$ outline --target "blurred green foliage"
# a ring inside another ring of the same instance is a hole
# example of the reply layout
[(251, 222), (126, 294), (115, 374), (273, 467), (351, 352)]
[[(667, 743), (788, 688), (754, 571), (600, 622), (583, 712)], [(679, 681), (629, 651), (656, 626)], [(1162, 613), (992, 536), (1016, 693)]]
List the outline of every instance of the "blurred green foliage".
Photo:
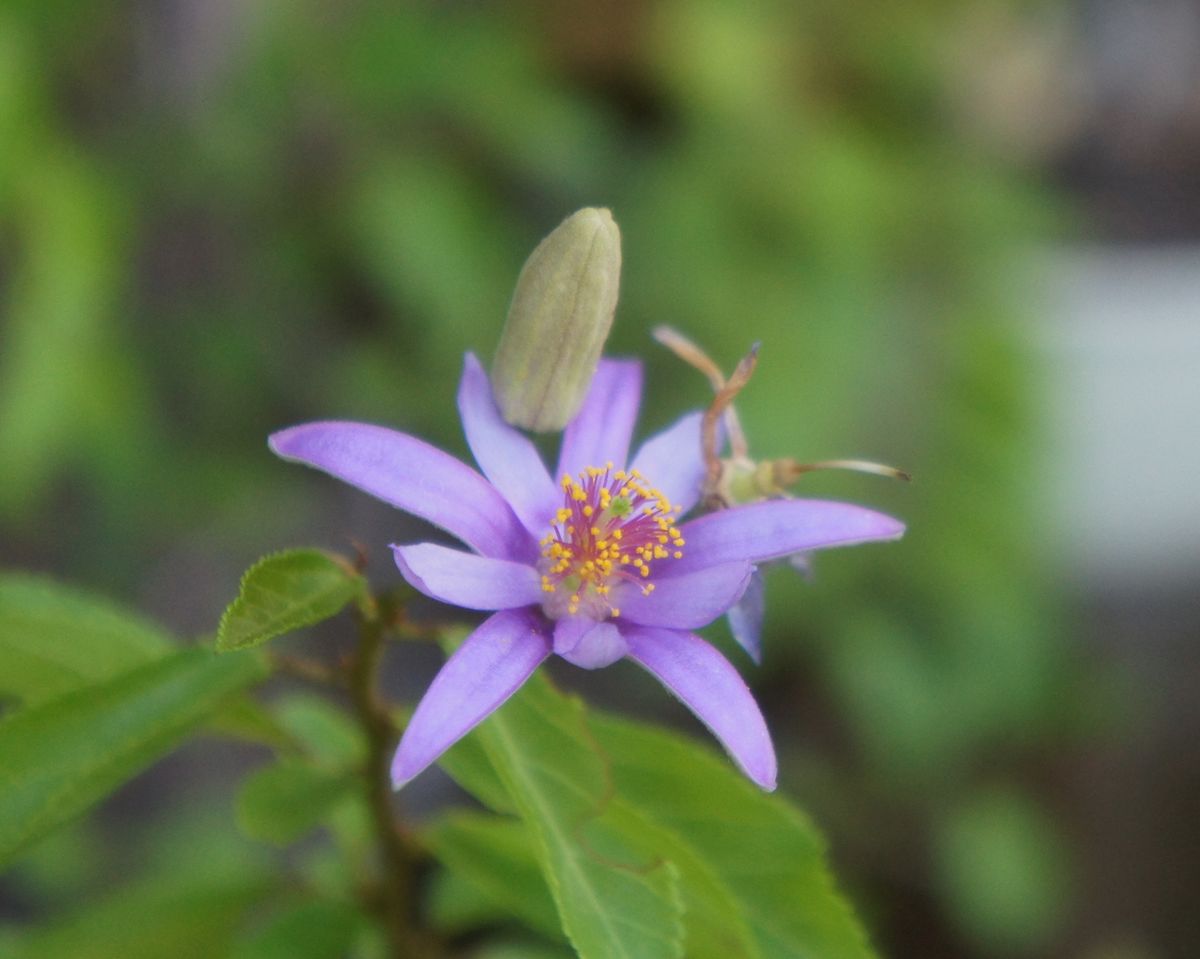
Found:
[[(1047, 199), (964, 139), (950, 104), (957, 27), (978, 5), (611, 0), (601, 4), (289, 3), (19, 3), (0, 8), (0, 534), (5, 562), (34, 565), (123, 596), (206, 611), (213, 626), (240, 559), (311, 538), (330, 488), (273, 462), (264, 446), (270, 429), (311, 417), (384, 421), (463, 453), (451, 396), (464, 349), (490, 357), (520, 264), (539, 237), (580, 205), (610, 206), (624, 236), (623, 293), (610, 349), (648, 359), (647, 430), (708, 401), (707, 384), (648, 339), (653, 323), (677, 325), (729, 368), (754, 339), (764, 343), (758, 371), (738, 406), (757, 455), (870, 456), (914, 471), (911, 489), (854, 477), (813, 476), (802, 492), (870, 502), (910, 523), (902, 544), (819, 558), (814, 587), (773, 570), (762, 686), (791, 792), (816, 813), (888, 953), (905, 956), (913, 925), (946, 929), (976, 955), (1037, 955), (1060, 932), (1068, 882), (1051, 821), (1020, 782), (1073, 708), (1065, 654), (1041, 566), (1037, 508), (1037, 386), (1011, 321), (1023, 304), (1010, 285), (1012, 255), (1043, 222)], [(161, 577), (197, 551), (219, 568), (194, 583)], [(374, 528), (353, 531), (377, 550), (395, 534)], [(302, 904), (279, 925), (312, 923)]]

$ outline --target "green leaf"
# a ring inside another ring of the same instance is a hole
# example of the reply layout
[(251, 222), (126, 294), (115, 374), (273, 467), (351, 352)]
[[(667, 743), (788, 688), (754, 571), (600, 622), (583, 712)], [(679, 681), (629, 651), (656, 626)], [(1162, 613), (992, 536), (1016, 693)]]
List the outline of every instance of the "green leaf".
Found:
[[(618, 832), (623, 843), (649, 861), (669, 861), (678, 874), (684, 908), (686, 955), (691, 959), (751, 959), (760, 956), (754, 938), (731, 892), (715, 869), (688, 844), (686, 837), (673, 833), (653, 820), (652, 809), (639, 808), (617, 793), (604, 801), (606, 826)], [(441, 762), (462, 786), (497, 811), (508, 811), (512, 804), (508, 794), (481, 770), (489, 764), (475, 737), (468, 737), (445, 756)], [(539, 701), (547, 712), (571, 709), (571, 703), (540, 676), (530, 680), (526, 696)], [(575, 744), (578, 749), (594, 748), (595, 742), (590, 733)]]
[(678, 870), (672, 863), (647, 855), (612, 818), (611, 785), (605, 759), (587, 732), (581, 703), (554, 693), (546, 682), (531, 681), (478, 729), (477, 736), (531, 833), (536, 851), (566, 934), (583, 959), (654, 959), (683, 955), (683, 922)]
[(425, 899), (428, 921), (437, 931), (451, 935), (457, 935), (489, 926), (501, 925), (511, 918), (508, 910), (498, 904), (481, 889), (462, 874), (448, 869), (438, 869), (431, 875)]
[(313, 759), (328, 766), (341, 768), (362, 766), (366, 759), (367, 747), (362, 730), (346, 713), (323, 698), (312, 694), (296, 693), (283, 697), (272, 704), (272, 710), (279, 725), (297, 741)]
[(310, 900), (290, 903), (269, 916), (265, 923), (238, 944), (229, 955), (229, 959), (336, 959), (349, 955), (364, 919), (350, 904), (325, 900)]
[(171, 749), (216, 710), (226, 698), (262, 678), (267, 670), (258, 656), (222, 658), (203, 648), (189, 648), (101, 683), (86, 687), (18, 712), (0, 721), (0, 864), (34, 840), (83, 811)]
[(528, 829), (518, 820), (476, 813), (456, 812), (444, 817), (425, 833), (424, 837), (439, 860), (484, 895), (485, 899), (508, 915), (535, 930), (556, 938), (561, 937), (561, 926), (553, 899), (542, 875)]
[(269, 709), (249, 695), (235, 697), (223, 704), (206, 727), (208, 732), (244, 742), (267, 746), (277, 750), (291, 748), (295, 745), (288, 732), (276, 720)]
[(948, 813), (937, 837), (935, 866), (952, 919), (975, 941), (986, 944), (996, 954), (1043, 954), (1059, 929), (1070, 901), (1069, 856), (1053, 822), (1033, 801), (1010, 789), (987, 789)]
[(711, 867), (731, 894), (731, 902), (744, 917), (762, 957), (819, 957), (823, 959), (866, 959), (874, 955), (852, 910), (836, 890), (826, 864), (822, 840), (808, 819), (781, 797), (761, 792), (738, 773), (727, 759), (683, 737), (626, 720), (594, 714), (588, 723), (609, 757), (615, 793), (685, 843)]
[(826, 865), (822, 841), (809, 820), (783, 798), (758, 791), (726, 758), (688, 739), (644, 725), (591, 712), (584, 718), (581, 705), (557, 692), (544, 676), (534, 676), (514, 699), (442, 759), (448, 773), (487, 804), (505, 810), (517, 795), (511, 787), (501, 791), (478, 767), (495, 754), (483, 735), (491, 723), (508, 719), (527, 738), (557, 743), (556, 749), (540, 751), (548, 768), (540, 772), (567, 785), (578, 769), (571, 754), (600, 756), (609, 790), (601, 814), (578, 815), (571, 836), (592, 855), (612, 838), (596, 837), (597, 826), (618, 837), (622, 849), (641, 860), (670, 863), (684, 908), (685, 954), (691, 959), (738, 957), (817, 957), (833, 959), (868, 959), (873, 955), (864, 933), (846, 902), (836, 891)]
[(111, 959), (118, 956), (122, 959), (205, 959), (226, 955), (245, 914), (274, 890), (275, 882), (265, 874), (219, 877), (203, 874), (179, 879), (160, 877), (122, 888), (98, 901), (84, 901), (79, 909), (28, 936), (15, 954), (21, 959)]
[(465, 790), (494, 812), (518, 816), (518, 810), (485, 751), (480, 736), (468, 735), (453, 746), (439, 759), (438, 764)]
[(349, 773), (331, 771), (297, 760), (285, 760), (258, 771), (247, 780), (240, 791), (237, 802), (238, 824), (249, 837), (279, 845), (287, 845), (317, 826), (357, 784), (357, 779)]
[(674, 834), (654, 821), (651, 809), (639, 809), (619, 796), (614, 796), (609, 811), (610, 820), (632, 846), (642, 850), (644, 854), (670, 862), (678, 872), (685, 919), (685, 955), (690, 959), (759, 959), (760, 954), (749, 926), (731, 890), (717, 872), (683, 836)]
[(42, 497), (49, 485), (45, 480), (88, 440), (86, 425), (97, 404), (96, 385), (113, 353), (112, 321), (117, 314), (125, 236), (114, 202), (115, 195), (103, 175), (84, 155), (71, 152), (53, 136), (37, 139), (41, 162), (19, 164), (0, 190), (5, 196), (14, 185), (13, 207), (3, 219), (15, 235), (22, 255), (12, 261), (0, 308), (5, 317), (5, 346), (0, 356), (0, 461), (6, 466), (0, 478), (0, 515), (15, 519)]
[(575, 959), (575, 953), (563, 947), (558, 947), (542, 943), (535, 943), (523, 941), (489, 943), (472, 953), (473, 959)]
[(0, 697), (11, 696), (29, 704), (55, 697), (83, 685), (103, 680), (166, 655), (174, 646), (169, 637), (156, 626), (97, 597), (61, 585), (49, 579), (17, 573), (0, 575)]
[(238, 596), (223, 614), (218, 631), (217, 649), (226, 651), (257, 646), (271, 639), (332, 617), (350, 602), (364, 594), (365, 582), (341, 557), (315, 549), (297, 549), (282, 552), (263, 558), (248, 570), (242, 579)]

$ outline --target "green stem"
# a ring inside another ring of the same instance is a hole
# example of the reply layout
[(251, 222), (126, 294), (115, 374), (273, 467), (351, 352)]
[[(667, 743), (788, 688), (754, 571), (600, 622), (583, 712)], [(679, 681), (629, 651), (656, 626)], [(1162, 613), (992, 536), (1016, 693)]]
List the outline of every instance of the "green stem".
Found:
[(379, 911), (394, 957), (401, 959), (436, 956), (440, 951), (435, 941), (416, 926), (413, 889), (420, 853), (401, 830), (393, 811), (390, 772), (391, 755), (395, 745), (395, 731), (388, 709), (378, 696), (376, 684), (385, 645), (385, 624), (373, 607), (363, 609), (359, 618), (360, 638), (358, 650), (348, 669), (349, 688), (355, 711), (366, 734), (368, 748), (366, 770), (368, 807), (379, 845), (382, 874), (379, 887)]

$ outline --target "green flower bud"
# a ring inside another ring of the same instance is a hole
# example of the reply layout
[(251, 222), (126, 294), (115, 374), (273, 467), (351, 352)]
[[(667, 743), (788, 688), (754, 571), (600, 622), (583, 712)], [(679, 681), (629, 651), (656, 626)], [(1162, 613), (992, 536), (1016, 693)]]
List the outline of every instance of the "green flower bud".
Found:
[(521, 270), (491, 372), (493, 387), (500, 412), (510, 424), (536, 431), (562, 430), (579, 409), (592, 379), (614, 317), (618, 294), (621, 259), (619, 231), (608, 209), (587, 207), (571, 215), (538, 245)]

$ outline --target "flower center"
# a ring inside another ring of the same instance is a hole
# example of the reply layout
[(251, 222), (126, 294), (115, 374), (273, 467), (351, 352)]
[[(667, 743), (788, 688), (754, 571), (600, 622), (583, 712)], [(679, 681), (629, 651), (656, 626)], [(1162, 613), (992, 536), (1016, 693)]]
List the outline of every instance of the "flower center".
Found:
[(672, 506), (664, 494), (648, 485), (638, 470), (614, 470), (611, 461), (602, 468), (589, 466), (575, 477), (564, 475), (561, 481), (565, 504), (556, 512), (548, 535), (541, 540), (542, 589), (548, 594), (542, 605), (545, 613), (553, 619), (581, 613), (598, 620), (621, 614), (609, 599), (611, 589), (623, 581), (636, 584), (646, 596), (653, 591), (651, 564), (658, 560), (681, 557), (684, 540), (673, 521), (680, 508)]

